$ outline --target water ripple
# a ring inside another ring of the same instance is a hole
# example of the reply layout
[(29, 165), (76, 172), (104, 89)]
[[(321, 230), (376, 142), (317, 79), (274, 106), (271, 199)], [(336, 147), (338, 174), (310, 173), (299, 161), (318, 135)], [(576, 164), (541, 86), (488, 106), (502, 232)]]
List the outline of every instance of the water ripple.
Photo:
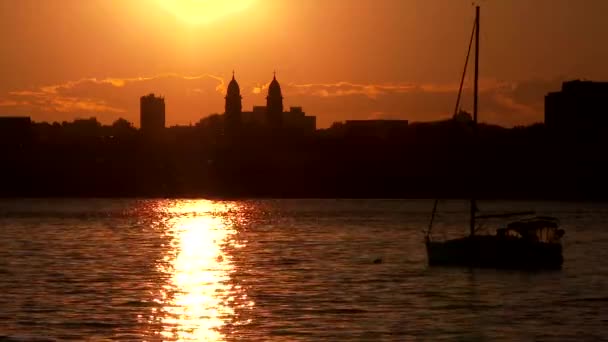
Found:
[[(431, 201), (368, 200), (210, 201), (201, 200), (22, 200), (0, 201), (0, 341), (116, 340), (121, 341), (159, 340), (260, 341), (371, 340), (375, 341), (430, 340), (606, 340), (608, 265), (598, 261), (608, 258), (608, 206), (599, 204), (528, 202), (488, 202), (489, 211), (508, 206), (516, 211), (531, 207), (541, 214), (558, 216), (567, 230), (565, 249), (566, 263), (562, 272), (531, 272), (428, 268), (420, 231), (426, 227)], [(449, 202), (437, 216), (437, 234), (458, 234), (466, 228), (467, 209), (463, 202)]]

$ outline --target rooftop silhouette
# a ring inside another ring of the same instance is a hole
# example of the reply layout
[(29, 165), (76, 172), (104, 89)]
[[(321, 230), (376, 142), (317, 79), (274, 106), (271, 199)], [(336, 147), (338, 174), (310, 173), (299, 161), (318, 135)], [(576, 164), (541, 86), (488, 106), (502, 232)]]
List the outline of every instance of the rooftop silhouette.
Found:
[(314, 134), (316, 127), (316, 116), (307, 116), (302, 107), (290, 107), (289, 111), (284, 111), (283, 98), (281, 88), (275, 73), (271, 82), (269, 83), (266, 106), (254, 106), (252, 111), (242, 111), (242, 98), (239, 85), (233, 72), (232, 80), (229, 82), (225, 98), (225, 110), (226, 132), (234, 138), (244, 134), (251, 134), (255, 132), (266, 135), (289, 134)]
[(563, 83), (561, 91), (548, 93), (545, 98), (545, 123), (548, 129), (563, 139), (574, 139), (580, 141), (596, 140), (600, 139), (608, 133), (608, 82), (599, 82), (575, 80)]

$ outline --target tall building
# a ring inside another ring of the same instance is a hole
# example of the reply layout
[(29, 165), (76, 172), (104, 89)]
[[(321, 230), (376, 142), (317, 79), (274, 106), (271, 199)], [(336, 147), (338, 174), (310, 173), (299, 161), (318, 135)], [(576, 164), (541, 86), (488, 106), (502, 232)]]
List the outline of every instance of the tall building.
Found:
[(599, 82), (574, 80), (563, 83), (561, 91), (557, 92), (551, 92), (545, 96), (545, 124), (548, 130), (561, 136), (569, 135), (573, 137), (596, 137), (608, 130), (608, 82)]
[(153, 93), (140, 98), (140, 123), (142, 133), (151, 134), (161, 133), (165, 127), (165, 102), (163, 97), (156, 97)]
[(225, 109), (226, 129), (233, 132), (237, 131), (240, 129), (242, 121), (242, 97), (240, 93), (240, 88), (236, 80), (233, 71), (233, 76), (231, 81), (230, 81), (227, 89), (227, 93), (225, 99)]
[(267, 105), (267, 121), (270, 127), (276, 129), (282, 128), (283, 120), (282, 121), (283, 114), (283, 98), (280, 86), (276, 78), (276, 73), (268, 88)]

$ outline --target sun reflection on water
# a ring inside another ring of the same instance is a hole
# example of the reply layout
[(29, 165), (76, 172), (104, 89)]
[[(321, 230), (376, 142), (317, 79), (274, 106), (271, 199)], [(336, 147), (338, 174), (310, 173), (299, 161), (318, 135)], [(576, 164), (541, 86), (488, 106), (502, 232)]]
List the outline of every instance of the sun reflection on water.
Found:
[(229, 250), (241, 247), (236, 241), (234, 223), (238, 219), (239, 205), (206, 201), (176, 201), (163, 204), (157, 208), (167, 219), (164, 225), (164, 233), (170, 242), (165, 248), (164, 260), (158, 263), (157, 268), (159, 272), (167, 277), (167, 282), (161, 289), (156, 300), (161, 308), (153, 317), (161, 323), (163, 329), (160, 333), (163, 340), (195, 341), (220, 341), (225, 339), (225, 326), (242, 324), (235, 310), (241, 307), (253, 308), (254, 303), (249, 301), (244, 290), (230, 279), (235, 269)]

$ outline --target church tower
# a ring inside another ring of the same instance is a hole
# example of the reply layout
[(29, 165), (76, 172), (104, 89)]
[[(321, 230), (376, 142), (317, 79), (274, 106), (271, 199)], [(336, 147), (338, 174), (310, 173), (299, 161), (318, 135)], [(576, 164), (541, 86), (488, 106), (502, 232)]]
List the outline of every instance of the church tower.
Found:
[(268, 90), (267, 103), (267, 119), (268, 123), (271, 128), (279, 128), (282, 126), (283, 108), (283, 99), (281, 89), (279, 84), (276, 78), (276, 72), (272, 81), (269, 86)]
[(234, 131), (240, 128), (242, 120), (241, 116), (242, 112), (242, 97), (240, 93), (240, 88), (234, 76), (234, 71), (233, 73), (232, 80), (230, 81), (227, 89), (227, 93), (225, 99), (225, 119), (226, 129)]

